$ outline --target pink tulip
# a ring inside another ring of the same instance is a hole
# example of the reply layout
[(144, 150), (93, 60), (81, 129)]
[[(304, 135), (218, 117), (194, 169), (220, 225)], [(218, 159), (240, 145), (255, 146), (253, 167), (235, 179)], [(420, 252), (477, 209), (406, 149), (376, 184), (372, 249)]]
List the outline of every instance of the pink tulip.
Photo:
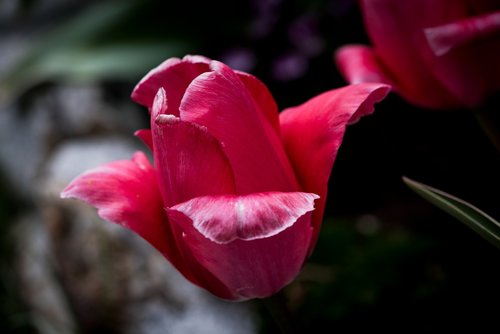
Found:
[(78, 198), (95, 207), (102, 218), (129, 228), (153, 245), (190, 281), (223, 299), (241, 300), (271, 296), (295, 278), (311, 253), (318, 235), (326, 200), (328, 179), (347, 124), (373, 111), (373, 105), (385, 97), (390, 88), (382, 84), (358, 84), (326, 92), (297, 107), (286, 109), (280, 116), (273, 98), (263, 83), (251, 75), (231, 69), (222, 63), (198, 56), (187, 56), (182, 59), (170, 58), (148, 73), (133, 90), (132, 99), (150, 109), (151, 130), (141, 130), (136, 133), (153, 151), (154, 168), (142, 152), (135, 153), (131, 161), (116, 161), (84, 173), (71, 182), (62, 193), (63, 198)]
[(500, 1), (496, 0), (359, 0), (367, 32), (374, 47), (359, 45), (348, 45), (340, 48), (336, 53), (336, 60), (339, 68), (349, 83), (372, 82), (381, 82), (391, 84), (395, 91), (412, 103), (423, 107), (439, 109), (464, 108), (473, 108), (481, 106), (490, 95), (500, 91)]

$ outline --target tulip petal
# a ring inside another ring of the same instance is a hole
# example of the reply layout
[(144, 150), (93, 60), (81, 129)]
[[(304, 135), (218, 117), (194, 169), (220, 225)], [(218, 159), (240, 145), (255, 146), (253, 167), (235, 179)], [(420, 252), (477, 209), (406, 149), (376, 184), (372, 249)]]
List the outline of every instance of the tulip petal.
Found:
[(200, 197), (178, 205), (168, 210), (168, 215), (172, 222), (184, 230), (184, 239), (199, 263), (209, 271), (234, 293), (233, 299), (241, 300), (253, 298), (263, 298), (275, 293), (292, 280), (299, 272), (306, 258), (312, 234), (311, 223), (311, 215), (317, 195), (305, 193), (272, 193), (254, 194), (243, 196)]
[(313, 216), (313, 222), (315, 236), (311, 248), (313, 248), (321, 223), (326, 200), (328, 180), (347, 125), (357, 120), (362, 116), (373, 112), (374, 104), (380, 101), (388, 94), (390, 87), (383, 84), (371, 84), (367, 83), (348, 86), (326, 92), (313, 98), (302, 105), (284, 110), (280, 115), (281, 129), (283, 141), (289, 156), (297, 172), (303, 190), (320, 195)]
[(193, 222), (194, 227), (202, 234), (213, 242), (224, 244), (231, 242), (237, 239), (246, 240), (252, 240), (270, 237), (279, 233), (293, 225), (297, 219), (306, 213), (314, 210), (314, 200), (318, 198), (316, 194), (302, 193), (281, 193), (272, 192), (251, 194), (244, 196), (207, 196), (195, 198), (172, 207), (171, 210), (179, 211), (189, 217)]
[(180, 102), (185, 91), (192, 80), (202, 73), (208, 71), (208, 59), (201, 56), (185, 56), (182, 60), (177, 58), (169, 58), (161, 64), (147, 73), (145, 77), (135, 86), (131, 96), (134, 101), (149, 108), (151, 108), (157, 92), (159, 88), (164, 88), (168, 94), (169, 100), (169, 113), (178, 116), (179, 114), (178, 110)]
[(455, 22), (424, 29), (424, 33), (431, 48), (436, 56), (441, 56), (458, 47), (465, 44), (480, 40), (499, 33), (500, 31), (500, 11), (495, 12), (463, 19)]
[(188, 87), (180, 107), (180, 119), (191, 122), (207, 127), (208, 131), (221, 143), (234, 171), (237, 193), (242, 194), (271, 191), (295, 191), (299, 189), (296, 178), (278, 135), (261, 111), (255, 107), (255, 101), (250, 92), (235, 73), (228, 67), (220, 62), (212, 61), (210, 65), (212, 71), (201, 74)]
[(99, 216), (106, 220), (119, 224), (135, 232), (151, 244), (170, 260), (174, 263), (178, 262), (174, 245), (167, 229), (168, 223), (163, 207), (161, 196), (157, 186), (156, 174), (146, 156), (142, 152), (138, 152), (133, 155), (131, 162), (127, 160), (111, 162), (86, 172), (75, 179), (61, 193), (61, 198), (74, 198), (79, 199), (97, 208)]
[(246, 87), (255, 101), (255, 107), (264, 115), (271, 125), (276, 132), (279, 133), (279, 122), (278, 111), (276, 103), (273, 97), (266, 86), (259, 79), (252, 75), (244, 72), (236, 71), (235, 72)]
[(368, 83), (383, 83), (393, 85), (392, 80), (389, 79), (386, 70), (380, 62), (377, 55), (374, 50), (370, 47), (362, 45), (351, 45), (347, 45), (340, 48), (336, 51), (334, 57), (339, 70), (349, 84)]
[(160, 89), (154, 103), (152, 128), (154, 149), (154, 160), (159, 173), (158, 177), (165, 204), (168, 207), (195, 197), (209, 195), (230, 194), (235, 192), (233, 172), (219, 142), (208, 133), (207, 129), (196, 124), (186, 122), (172, 115), (167, 115), (162, 113), (166, 108), (165, 92)]
[(140, 129), (135, 132), (134, 135), (141, 139), (146, 146), (152, 151), (153, 151), (153, 143), (152, 134), (150, 129)]

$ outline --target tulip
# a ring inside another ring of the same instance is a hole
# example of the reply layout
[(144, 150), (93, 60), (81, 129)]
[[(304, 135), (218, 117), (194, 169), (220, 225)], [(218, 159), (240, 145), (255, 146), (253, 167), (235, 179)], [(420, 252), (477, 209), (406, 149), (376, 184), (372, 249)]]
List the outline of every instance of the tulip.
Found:
[(149, 72), (135, 87), (131, 98), (149, 109), (152, 129), (139, 130), (136, 134), (152, 149), (154, 168), (144, 153), (138, 152), (129, 160), (111, 162), (84, 173), (72, 181), (61, 194), (63, 198), (78, 198), (96, 207), (101, 218), (129, 228), (150, 243), (191, 282), (225, 300), (243, 300), (268, 297), (278, 291), (294, 279), (313, 250), (319, 231), (326, 200), (328, 179), (347, 124), (373, 111), (373, 105), (384, 98), (390, 88), (383, 84), (361, 84), (328, 91), (299, 106), (288, 109), (279, 114), (274, 99), (264, 84), (252, 75), (234, 70), (222, 63), (199, 56), (187, 56), (182, 59), (171, 58)]
[(359, 45), (347, 45), (338, 49), (335, 56), (338, 67), (348, 82), (352, 83), (369, 82), (381, 82), (391, 84), (393, 89), (409, 102), (422, 107), (433, 109), (451, 109), (462, 108), (475, 109), (483, 106), (492, 94), (500, 91), (500, 0), (360, 0), (360, 6), (367, 32), (373, 46)]

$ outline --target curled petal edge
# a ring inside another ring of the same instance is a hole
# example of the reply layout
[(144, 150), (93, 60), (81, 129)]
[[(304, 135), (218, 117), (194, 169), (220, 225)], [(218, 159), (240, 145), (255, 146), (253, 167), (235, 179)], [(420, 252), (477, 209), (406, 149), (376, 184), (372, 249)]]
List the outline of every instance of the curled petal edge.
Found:
[(204, 236), (213, 242), (221, 244), (226, 244), (238, 240), (253, 240), (271, 237), (292, 226), (303, 215), (314, 210), (314, 201), (320, 197), (313, 193), (293, 192), (287, 193), (275, 192), (265, 192), (240, 196), (236, 195), (206, 196), (198, 197), (171, 207), (168, 211), (173, 211), (181, 213), (190, 218), (195, 229)]

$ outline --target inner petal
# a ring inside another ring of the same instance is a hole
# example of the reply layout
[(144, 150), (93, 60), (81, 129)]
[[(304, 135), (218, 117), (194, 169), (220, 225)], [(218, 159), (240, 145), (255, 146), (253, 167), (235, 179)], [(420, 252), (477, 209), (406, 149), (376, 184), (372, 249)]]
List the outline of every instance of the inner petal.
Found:
[(225, 65), (214, 61), (210, 65), (212, 71), (201, 74), (188, 87), (180, 106), (180, 119), (191, 122), (207, 127), (208, 131), (221, 143), (233, 169), (237, 193), (242, 194), (271, 191), (299, 191), (299, 186), (278, 134), (273, 127), (267, 116), (255, 107), (255, 101), (248, 89), (235, 72)]
[(160, 187), (165, 205), (168, 207), (195, 197), (207, 195), (232, 194), (235, 190), (233, 173), (229, 162), (216, 138), (210, 135), (205, 128), (198, 125), (183, 121), (177, 117), (162, 113), (166, 108), (165, 92), (160, 89), (154, 103), (152, 128), (155, 164), (159, 172), (158, 175)]

